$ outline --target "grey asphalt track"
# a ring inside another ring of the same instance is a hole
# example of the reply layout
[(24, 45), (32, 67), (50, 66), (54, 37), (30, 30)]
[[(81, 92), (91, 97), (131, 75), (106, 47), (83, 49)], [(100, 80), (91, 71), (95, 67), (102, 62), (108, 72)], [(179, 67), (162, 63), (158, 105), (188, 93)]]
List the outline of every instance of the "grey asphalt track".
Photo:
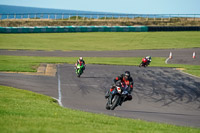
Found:
[[(166, 123), (178, 125), (200, 127), (200, 78), (188, 77), (187, 75), (183, 74), (178, 71), (171, 68), (155, 68), (157, 67), (142, 68), (130, 66), (123, 66), (101, 65), (87, 65), (87, 69), (81, 77), (81, 78), (76, 77), (73, 69), (73, 65), (66, 64), (59, 66), (59, 70), (61, 85), (62, 102), (65, 107), (91, 112), (107, 114), (122, 117), (133, 118)], [(135, 84), (134, 83), (133, 100), (125, 103), (121, 106), (117, 107), (114, 111), (106, 110), (105, 108), (106, 100), (104, 97), (106, 90), (108, 90), (113, 83), (113, 78), (127, 70), (131, 71)]]
[[(63, 64), (58, 66), (57, 67), (57, 76), (55, 77), (41, 76), (10, 73), (0, 73), (0, 85), (10, 86), (43, 94), (59, 99), (58, 87), (60, 87), (61, 102), (64, 107), (97, 113), (101, 113), (115, 116), (131, 118), (172, 124), (186, 126), (196, 127), (200, 128), (200, 78), (192, 77), (171, 68), (165, 68), (153, 67), (141, 68), (134, 66), (124, 66), (102, 65), (87, 65), (86, 70), (80, 78), (76, 77), (75, 73), (74, 66), (69, 64)], [(106, 100), (104, 97), (106, 90), (109, 89), (113, 82), (113, 78), (123, 73), (126, 69), (131, 72), (134, 82), (133, 100), (124, 103), (113, 111), (109, 111), (105, 109)], [(162, 52), (156, 51), (161, 54), (156, 57), (165, 57), (164, 53), (168, 56), (169, 51), (165, 52), (161, 51)], [(188, 50), (184, 55), (190, 55), (192, 50)], [(195, 58), (199, 60), (199, 57)], [(58, 83), (60, 79), (60, 85)]]
[[(149, 55), (153, 57), (163, 57), (167, 58), (169, 57), (169, 53), (172, 52), (172, 59), (168, 61), (168, 63), (177, 64), (185, 64), (200, 65), (200, 48), (191, 48), (189, 49), (175, 49), (155, 50), (139, 50), (119, 51), (40, 51), (20, 50), (0, 50), (0, 55), (5, 55), (24, 56), (42, 56), (61, 57), (81, 57), (79, 56), (86, 57), (144, 57)], [(196, 59), (193, 59), (192, 57), (194, 51), (196, 54)]]
[[(58, 70), (57, 77), (17, 74), (9, 73), (10, 74), (0, 73), (0, 84), (2, 85), (15, 87), (47, 95), (59, 99), (58, 88), (58, 75), (60, 76), (61, 100), (63, 106), (74, 109), (97, 113), (101, 113), (115, 116), (131, 118), (172, 124), (184, 126), (200, 127), (200, 78), (191, 77), (171, 68), (159, 68), (155, 67), (141, 68), (133, 66), (123, 66), (101, 65), (87, 65), (87, 68), (81, 78), (76, 77), (74, 70), (74, 66), (69, 64), (58, 65)], [(129, 70), (133, 76), (134, 82), (133, 100), (124, 103), (113, 111), (109, 111), (105, 109), (106, 100), (104, 97), (106, 91), (113, 83), (112, 79), (125, 71), (125, 70)]]
[(17, 88), (31, 91), (42, 94), (50, 96), (56, 98), (58, 97), (58, 86), (57, 77), (44, 76), (32, 75), (27, 75), (16, 73), (0, 73), (0, 85), (8, 86)]

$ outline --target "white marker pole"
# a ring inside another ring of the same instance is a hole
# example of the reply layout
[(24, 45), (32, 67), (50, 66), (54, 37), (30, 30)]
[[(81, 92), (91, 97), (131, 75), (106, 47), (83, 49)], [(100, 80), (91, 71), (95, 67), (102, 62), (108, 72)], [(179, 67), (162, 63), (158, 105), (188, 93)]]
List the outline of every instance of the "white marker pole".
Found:
[(193, 59), (197, 58), (196, 57), (195, 52), (193, 52)]
[(165, 61), (166, 64), (168, 64), (168, 60), (171, 59), (172, 59), (172, 52), (170, 52), (169, 56)]
[(172, 58), (172, 52), (170, 52), (169, 57), (171, 60)]

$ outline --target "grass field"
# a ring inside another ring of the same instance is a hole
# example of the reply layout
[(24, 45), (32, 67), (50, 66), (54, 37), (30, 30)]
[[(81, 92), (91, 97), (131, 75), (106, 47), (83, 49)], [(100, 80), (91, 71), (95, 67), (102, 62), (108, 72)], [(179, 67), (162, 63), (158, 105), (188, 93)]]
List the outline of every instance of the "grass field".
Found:
[(116, 33), (110, 32), (102, 32), (98, 33), (52, 33), (30, 34), (0, 34), (0, 49), (9, 49), (14, 50), (18, 49), (31, 50), (61, 50), (65, 51), (78, 50), (96, 51), (113, 50), (123, 50), (146, 49), (164, 49), (187, 48), (200, 47), (200, 32), (122, 32), (114, 32)]
[[(4, 71), (23, 72), (36, 72), (36, 68), (38, 67), (40, 63), (66, 63), (73, 64), (76, 62), (77, 58), (78, 57), (40, 57), (22, 56), (0, 56), (0, 71)], [(131, 65), (138, 66), (141, 61), (142, 57), (133, 58), (133, 57), (109, 58), (105, 57), (99, 58), (101, 57), (86, 57), (84, 58), (87, 64), (99, 64), (118, 65)], [(200, 66), (198, 65), (191, 65), (171, 64), (165, 64), (165, 58), (155, 57), (154, 57), (150, 66), (159, 67), (167, 67), (182, 68), (186, 69), (184, 71), (189, 73), (200, 77)]]
[(102, 132), (103, 133), (107, 132), (112, 133), (121, 132), (130, 133), (128, 132), (147, 133), (199, 133), (200, 129), (163, 124), (151, 122), (147, 122), (140, 120), (135, 120), (131, 119), (114, 117), (101, 114), (96, 114), (79, 111), (63, 108), (58, 105), (55, 100), (47, 96), (45, 96), (28, 91), (16, 89), (10, 87), (0, 86), (0, 132), (2, 133), (13, 132), (17, 133), (26, 132), (31, 132), (36, 133), (40, 132), (57, 133), (67, 133), (65, 132), (74, 133), (98, 133)]

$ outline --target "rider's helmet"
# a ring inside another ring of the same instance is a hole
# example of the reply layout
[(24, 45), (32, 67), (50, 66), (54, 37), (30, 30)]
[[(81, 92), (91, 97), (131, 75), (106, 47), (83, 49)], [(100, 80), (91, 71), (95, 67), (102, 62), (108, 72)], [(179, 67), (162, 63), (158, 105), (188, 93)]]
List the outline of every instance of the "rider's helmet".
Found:
[(80, 57), (79, 60), (83, 60), (83, 57)]
[(146, 59), (149, 61), (151, 61), (151, 56), (147, 56)]
[(129, 71), (125, 71), (125, 79), (128, 80), (130, 76), (130, 72)]

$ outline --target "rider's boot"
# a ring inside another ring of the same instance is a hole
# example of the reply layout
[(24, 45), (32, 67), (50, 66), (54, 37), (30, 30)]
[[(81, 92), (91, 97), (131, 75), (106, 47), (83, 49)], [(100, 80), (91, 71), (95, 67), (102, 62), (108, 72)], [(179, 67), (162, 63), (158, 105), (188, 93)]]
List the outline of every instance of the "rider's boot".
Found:
[(125, 98), (124, 98), (120, 101), (119, 105), (121, 106), (124, 101), (125, 103)]
[(121, 106), (123, 102), (122, 99), (119, 104)]

